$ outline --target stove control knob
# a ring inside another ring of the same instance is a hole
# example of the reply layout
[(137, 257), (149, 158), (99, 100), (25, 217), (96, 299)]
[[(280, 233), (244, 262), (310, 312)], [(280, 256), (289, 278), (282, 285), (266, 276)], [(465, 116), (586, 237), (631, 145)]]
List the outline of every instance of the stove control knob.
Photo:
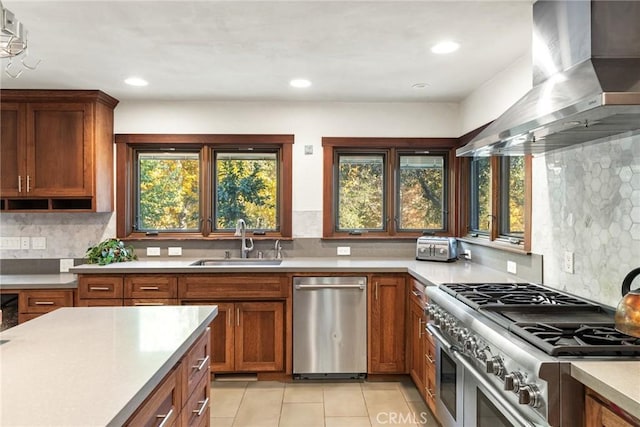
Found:
[(471, 336), (469, 336), (469, 337), (465, 339), (463, 346), (464, 350), (473, 354), (476, 351), (477, 347), (477, 342), (475, 337)]
[(518, 400), (520, 404), (527, 405), (534, 407), (539, 407), (541, 403), (540, 401), (541, 395), (540, 391), (535, 384), (526, 384), (521, 386), (518, 392)]
[(502, 360), (500, 356), (496, 355), (486, 361), (486, 372), (491, 373), (497, 376), (501, 377), (504, 372), (504, 365)]
[(469, 335), (469, 331), (465, 328), (464, 327), (459, 329), (457, 334), (456, 337), (458, 343), (462, 344), (466, 340)]
[(519, 372), (515, 371), (505, 375), (504, 382), (504, 390), (509, 390), (515, 392), (513, 393), (518, 393), (521, 386), (524, 382), (524, 376)]

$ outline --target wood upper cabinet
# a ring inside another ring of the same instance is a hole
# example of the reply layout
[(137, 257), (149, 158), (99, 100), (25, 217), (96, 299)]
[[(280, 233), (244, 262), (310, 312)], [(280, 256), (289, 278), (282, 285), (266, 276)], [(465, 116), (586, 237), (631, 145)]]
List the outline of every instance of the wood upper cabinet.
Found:
[(9, 199), (3, 200), (2, 209), (10, 211), (113, 211), (113, 109), (118, 101), (99, 91), (69, 91), (1, 90), (2, 163), (0, 197)]
[(24, 182), (22, 182), (26, 172), (26, 144), (22, 142), (25, 141), (26, 121), (26, 105), (17, 103), (8, 103), (2, 102), (0, 105), (0, 172), (1, 176), (0, 185), (0, 194), (3, 196), (16, 196), (20, 195)]
[(405, 286), (405, 275), (372, 275), (369, 290), (369, 373), (406, 373), (405, 358), (405, 303), (406, 299)]

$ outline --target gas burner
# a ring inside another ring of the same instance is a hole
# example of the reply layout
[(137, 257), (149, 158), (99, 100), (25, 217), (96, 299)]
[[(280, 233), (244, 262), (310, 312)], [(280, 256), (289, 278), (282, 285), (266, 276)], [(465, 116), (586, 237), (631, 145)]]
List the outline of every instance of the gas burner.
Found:
[(575, 339), (583, 345), (640, 345), (640, 338), (633, 337), (617, 331), (614, 327), (606, 326), (583, 325), (575, 331)]
[(512, 332), (545, 351), (549, 354), (555, 356), (593, 355), (597, 356), (640, 355), (640, 339), (618, 332), (612, 324), (548, 323), (515, 323), (509, 327)]

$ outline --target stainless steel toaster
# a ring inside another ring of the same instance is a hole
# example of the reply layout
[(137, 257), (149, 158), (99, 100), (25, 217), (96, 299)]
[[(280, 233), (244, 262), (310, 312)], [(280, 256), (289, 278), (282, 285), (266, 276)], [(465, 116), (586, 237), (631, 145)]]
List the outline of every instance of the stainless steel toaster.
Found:
[(436, 237), (422, 236), (417, 239), (416, 252), (416, 259), (418, 260), (437, 261), (448, 262), (456, 260), (458, 256), (457, 243), (456, 238), (446, 237)]

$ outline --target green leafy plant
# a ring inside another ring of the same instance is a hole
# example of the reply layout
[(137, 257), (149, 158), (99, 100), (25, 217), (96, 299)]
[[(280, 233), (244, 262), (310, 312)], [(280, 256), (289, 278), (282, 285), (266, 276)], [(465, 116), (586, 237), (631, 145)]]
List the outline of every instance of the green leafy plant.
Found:
[(88, 259), (88, 263), (93, 264), (105, 265), (116, 262), (124, 262), (138, 259), (131, 246), (125, 246), (124, 242), (116, 238), (111, 238), (89, 248), (84, 256)]

